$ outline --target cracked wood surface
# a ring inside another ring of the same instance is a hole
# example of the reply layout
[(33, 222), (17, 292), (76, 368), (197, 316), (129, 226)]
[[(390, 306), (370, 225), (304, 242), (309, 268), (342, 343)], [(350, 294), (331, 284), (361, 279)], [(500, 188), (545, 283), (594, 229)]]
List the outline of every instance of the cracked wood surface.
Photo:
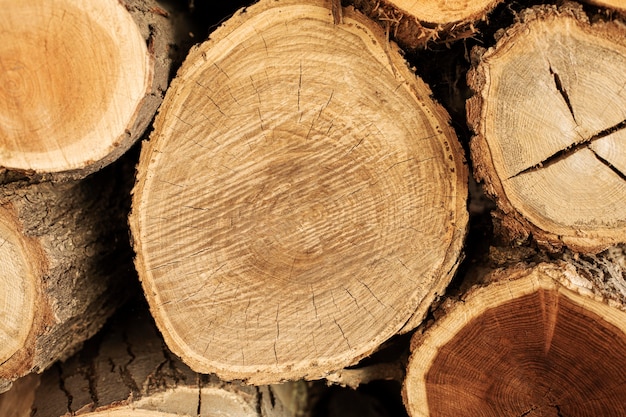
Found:
[(339, 22), (331, 1), (263, 1), (236, 14), (190, 54), (175, 79), (160, 110), (151, 139), (143, 146), (130, 221), (137, 256), (136, 265), (157, 323), (171, 349), (198, 372), (214, 372), (226, 379), (243, 379), (254, 384), (301, 378), (315, 379), (357, 362), (395, 334), (416, 327), (437, 295), (442, 293), (455, 271), (467, 225), (467, 173), (461, 150), (444, 109), (430, 99), (431, 90), (408, 69), (394, 44), (389, 44), (380, 28), (352, 9), (344, 9)]
[(468, 76), (468, 82), (476, 94), (467, 103), (468, 119), (475, 133), (471, 143), (471, 153), (477, 179), (485, 182), (486, 191), (495, 197), (500, 210), (497, 214), (508, 233), (520, 240), (532, 236), (540, 244), (555, 249), (565, 245), (580, 251), (596, 252), (626, 239), (626, 151), (626, 81), (623, 76), (626, 69), (626, 26), (620, 21), (599, 21), (591, 25), (580, 6), (567, 4), (558, 9), (554, 6), (538, 6), (522, 13), (519, 22), (501, 34), (496, 46), (486, 51), (475, 50), (475, 64)]
[(511, 416), (621, 416), (625, 414), (626, 376), (623, 371), (626, 352), (626, 305), (623, 293), (616, 297), (615, 286), (607, 277), (616, 278), (620, 287), (624, 288), (624, 252), (617, 250), (577, 259), (569, 257), (562, 261), (532, 265), (516, 263), (516, 267), (502, 268), (486, 273), (459, 296), (449, 296), (434, 313), (434, 319), (420, 332), (416, 332), (411, 343), (412, 352), (403, 389), (405, 404), (411, 417), (477, 415), (488, 417)]
[[(224, 383), (214, 376), (197, 374), (184, 364), (167, 349), (145, 308), (141, 309), (142, 302), (137, 300), (134, 307), (127, 307), (119, 314), (77, 354), (62, 363), (58, 363), (41, 375), (30, 375), (16, 382), (12, 390), (0, 396), (0, 415), (10, 417), (53, 417), (81, 415), (97, 417), (134, 416), (164, 417), (168, 416), (207, 417), (231, 416), (235, 417), (292, 417), (304, 411), (304, 407), (298, 410), (291, 409), (294, 395), (300, 390), (299, 383), (276, 386), (251, 387), (233, 383)], [(16, 406), (13, 414), (4, 414), (8, 406)]]
[(66, 0), (37, 0), (19, 3), (2, 0), (1, 5), (0, 28), (5, 40), (0, 48), (0, 121), (0, 167), (35, 178), (75, 179), (84, 177), (119, 158), (141, 136), (153, 117), (167, 87), (174, 56), (171, 46), (185, 47), (168, 12), (153, 0), (109, 0), (79, 4)]

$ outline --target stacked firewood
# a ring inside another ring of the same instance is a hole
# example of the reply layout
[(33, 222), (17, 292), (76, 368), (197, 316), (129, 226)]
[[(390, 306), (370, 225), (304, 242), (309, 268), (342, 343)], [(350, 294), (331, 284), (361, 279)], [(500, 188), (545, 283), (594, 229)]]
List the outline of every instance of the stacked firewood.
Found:
[[(626, 336), (626, 153), (618, 151), (626, 139), (626, 8), (620, 2), (556, 3), (489, 1), (412, 1), (264, 0), (244, 6), (218, 25), (208, 24), (201, 1), (111, 0), (78, 4), (66, 0), (5, 2), (0, 24), (5, 38), (0, 53), (0, 319), (0, 416), (212, 416), (299, 417), (319, 415), (423, 416), (624, 415)], [(379, 394), (364, 394), (363, 386), (378, 386)]]

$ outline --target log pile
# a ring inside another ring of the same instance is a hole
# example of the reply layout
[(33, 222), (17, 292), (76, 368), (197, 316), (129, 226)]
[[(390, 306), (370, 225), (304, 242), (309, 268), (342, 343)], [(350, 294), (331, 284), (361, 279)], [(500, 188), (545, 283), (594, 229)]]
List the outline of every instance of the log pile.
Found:
[(190, 416), (315, 417), (322, 415), (421, 416), (624, 415), (626, 330), (626, 164), (621, 148), (626, 136), (626, 11), (620, 1), (553, 2), (460, 1), (272, 0), (244, 3), (232, 16), (202, 14), (209, 6), (192, 1), (130, 0), (83, 3), (39, 0), (1, 3), (0, 27), (6, 36), (0, 58), (0, 417), (115, 416)]

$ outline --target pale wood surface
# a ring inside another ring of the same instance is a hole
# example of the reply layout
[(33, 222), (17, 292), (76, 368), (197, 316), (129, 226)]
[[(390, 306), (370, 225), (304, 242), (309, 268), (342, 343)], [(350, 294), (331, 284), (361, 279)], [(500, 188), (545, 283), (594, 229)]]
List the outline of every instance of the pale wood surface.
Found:
[(334, 23), (330, 2), (263, 1), (235, 15), (190, 54), (168, 92), (151, 137), (142, 150), (130, 221), (137, 256), (135, 262), (153, 313), (169, 347), (195, 370), (256, 383), (276, 382), (283, 379), (323, 377), (325, 373), (353, 364), (399, 331), (408, 331), (420, 322), (435, 296), (442, 293), (456, 268), (466, 227), (467, 173), (461, 150), (444, 110), (430, 99), (430, 89), (410, 71), (393, 44), (388, 44), (383, 32), (360, 14), (344, 9), (342, 25)]
[(525, 11), (522, 21), (506, 31), (495, 46), (481, 54), (478, 65), (468, 75), (469, 83), (477, 94), (468, 101), (468, 118), (476, 134), (471, 143), (472, 157), (477, 178), (485, 182), (485, 189), (496, 199), (507, 226), (522, 238), (532, 235), (541, 244), (558, 248), (564, 244), (581, 251), (598, 251), (626, 239), (626, 209), (623, 202), (626, 197), (626, 154), (621, 151), (626, 125), (626, 91), (623, 74), (626, 69), (626, 27), (618, 22), (600, 22), (590, 25), (581, 9), (571, 6), (558, 9), (546, 6)]
[(485, 18), (486, 14), (494, 8), (501, 0), (401, 0), (384, 0), (422, 22), (438, 24), (442, 25), (455, 22), (460, 22), (477, 21)]
[(75, 2), (67, 0), (37, 0), (21, 2), (1, 0), (0, 27), (4, 40), (0, 46), (0, 80), (3, 86), (0, 92), (0, 167), (44, 179), (51, 177), (58, 179), (84, 177), (117, 159), (140, 137), (152, 119), (167, 87), (174, 55), (170, 48), (180, 43), (180, 37), (175, 32), (174, 23), (166, 11), (154, 0), (105, 0), (94, 2)]
[(622, 0), (586, 0), (583, 2), (615, 10), (622, 12), (626, 12), (626, 3)]
[(477, 23), (488, 19), (489, 13), (503, 0), (480, 0), (474, 1), (458, 0), (349, 0), (347, 2), (380, 24), (384, 29), (388, 37), (394, 39), (405, 49), (411, 51), (429, 48), (434, 43), (441, 43), (450, 44), (457, 41), (478, 36)]

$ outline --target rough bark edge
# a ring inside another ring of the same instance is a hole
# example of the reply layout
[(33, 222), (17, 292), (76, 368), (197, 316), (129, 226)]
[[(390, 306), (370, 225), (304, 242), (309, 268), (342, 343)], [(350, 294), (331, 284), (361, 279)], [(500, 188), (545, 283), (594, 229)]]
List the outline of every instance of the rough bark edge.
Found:
[(615, 32), (626, 34), (626, 25), (619, 20), (603, 21), (591, 24), (581, 6), (576, 3), (568, 2), (559, 7), (552, 5), (543, 5), (524, 10), (516, 16), (516, 23), (508, 28), (499, 30), (495, 35), (496, 45), (487, 49), (480, 47), (473, 48), (471, 54), (471, 67), (467, 75), (467, 82), (474, 95), (466, 101), (466, 110), (468, 125), (474, 134), (470, 142), (470, 149), (476, 181), (481, 182), (487, 194), (495, 200), (498, 209), (491, 213), (494, 219), (494, 230), (504, 239), (515, 244), (521, 244), (532, 239), (541, 247), (552, 252), (557, 252), (566, 247), (581, 253), (598, 253), (613, 245), (626, 242), (626, 231), (617, 232), (609, 231), (601, 234), (592, 233), (567, 236), (554, 234), (535, 225), (515, 209), (506, 196), (503, 185), (496, 173), (488, 144), (484, 136), (482, 121), (485, 98), (483, 92), (488, 83), (488, 77), (481, 63), (511, 42), (515, 42), (515, 38), (524, 31), (527, 25), (537, 21), (552, 19), (568, 18), (574, 20), (584, 31), (590, 31), (595, 35), (602, 31), (602, 35), (607, 39), (624, 44), (624, 38), (617, 36)]
[(618, 245), (596, 254), (582, 254), (566, 249), (555, 258), (528, 248), (504, 247), (491, 247), (486, 263), (474, 265), (468, 273), (461, 286), (448, 294), (433, 308), (432, 316), (418, 327), (411, 341), (411, 351), (419, 344), (424, 334), (438, 319), (447, 315), (459, 304), (463, 304), (465, 299), (480, 290), (494, 283), (519, 279), (531, 274), (536, 270), (550, 277), (556, 282), (574, 292), (602, 302), (613, 308), (626, 312), (626, 245)]
[[(416, 75), (403, 58), (402, 50), (393, 42), (388, 42), (380, 46), (385, 50), (394, 70), (406, 80), (410, 80), (411, 90), (416, 97), (420, 97), (422, 92), (430, 102), (428, 109), (437, 115), (440, 127), (445, 132), (446, 140), (442, 145), (447, 147), (451, 161), (443, 161), (449, 163), (455, 175), (455, 188), (457, 192), (454, 211), (455, 221), (449, 227), (454, 230), (446, 256), (441, 265), (432, 275), (439, 277), (430, 292), (417, 304), (417, 308), (395, 334), (409, 332), (421, 323), (434, 300), (441, 296), (452, 279), (461, 260), (464, 240), (468, 230), (469, 214), (467, 210), (468, 190), (468, 168), (460, 142), (450, 124), (450, 117), (443, 107), (433, 98), (430, 87)], [(241, 380), (247, 384), (266, 384), (281, 383), (302, 378), (311, 381), (322, 379), (328, 374), (357, 363), (377, 350), (381, 346), (373, 346), (347, 362), (322, 370), (323, 364), (318, 360), (318, 369), (312, 369), (308, 372), (288, 370), (281, 372), (283, 376), (278, 379), (265, 377), (262, 372), (256, 375), (252, 374), (244, 378), (238, 373), (231, 373), (227, 370), (211, 369), (221, 378), (227, 380)], [(250, 10), (256, 12), (275, 7), (271, 2), (261, 2), (239, 10), (211, 34), (207, 42), (212, 43), (217, 42), (232, 30), (247, 20), (246, 14)], [(343, 9), (342, 14), (360, 22), (380, 39), (385, 39), (384, 32), (356, 9), (349, 7)], [(137, 169), (135, 186), (132, 192), (134, 199), (139, 190), (138, 186), (149, 173), (139, 171), (139, 167), (148, 165), (151, 158), (149, 141), (144, 141)], [(133, 236), (140, 236), (140, 226), (133, 220), (136, 216), (131, 212), (129, 219), (132, 245), (135, 251), (135, 261), (136, 269), (140, 270), (143, 264), (141, 251)], [(199, 60), (204, 54), (198, 45), (192, 48), (186, 60)], [(157, 313), (149, 302), (151, 312), (157, 323), (159, 330), (163, 328)], [(332, 0), (316, 0), (315, 4), (326, 4), (332, 16)], [(172, 89), (181, 80), (182, 67), (172, 82)], [(303, 4), (295, 0), (283, 0), (280, 5)], [(145, 294), (154, 291), (141, 279)], [(162, 332), (167, 344), (172, 344), (171, 336)], [(158, 126), (161, 107), (154, 126)], [(192, 367), (197, 365), (187, 358)]]
[[(0, 364), (0, 394), (12, 388), (12, 382), (19, 378), (36, 369), (36, 354), (37, 338), (39, 334), (44, 333), (49, 325), (54, 322), (54, 315), (46, 296), (43, 282), (34, 282), (33, 316), (27, 335), (21, 347), (8, 358)], [(4, 204), (0, 204), (2, 211), (18, 228), (16, 232), (18, 233), (22, 251), (30, 259), (24, 259), (25, 262), (30, 262), (26, 266), (30, 273), (28, 278), (37, 281), (48, 273), (49, 267), (44, 249), (38, 239), (26, 234), (22, 222), (19, 218), (17, 210), (12, 203), (4, 201)]]
[(185, 38), (184, 27), (189, 24), (185, 17), (179, 17), (180, 12), (174, 10), (174, 4), (164, 4), (167, 0), (117, 0), (128, 11), (146, 42), (150, 69), (149, 86), (124, 131), (119, 137), (111, 141), (112, 150), (109, 154), (97, 161), (85, 161), (83, 168), (54, 172), (48, 172), (10, 168), (0, 166), (0, 184), (14, 183), (24, 185), (49, 181), (60, 182), (79, 180), (105, 167), (118, 159), (136, 143), (147, 129), (163, 99), (174, 69), (182, 60), (182, 55), (190, 46), (190, 40)]
[(443, 44), (448, 45), (456, 41), (474, 37), (478, 30), (475, 26), (478, 22), (487, 20), (489, 14), (502, 0), (494, 0), (484, 9), (480, 12), (467, 17), (465, 21), (442, 23), (421, 21), (414, 16), (396, 7), (386, 0), (345, 0), (350, 4), (376, 22), (384, 29), (388, 37), (395, 39), (402, 48), (411, 52), (426, 48), (431, 44)]
[(118, 0), (128, 11), (135, 22), (145, 40), (148, 51), (150, 70), (150, 86), (124, 132), (115, 142), (113, 151), (99, 161), (95, 161), (87, 165), (84, 169), (68, 171), (67, 178), (72, 179), (82, 178), (101, 169), (116, 160), (127, 151), (141, 137), (152, 121), (168, 87), (173, 67), (180, 63), (180, 58), (170, 50), (173, 46), (180, 45), (184, 50), (185, 46), (182, 34), (178, 33), (173, 21), (170, 17), (177, 12), (170, 6), (156, 0)]
[(35, 279), (40, 279), (35, 284), (36, 295), (34, 320), (23, 347), (0, 365), (0, 392), (7, 390), (12, 381), (31, 372), (42, 372), (57, 360), (66, 358), (78, 350), (84, 341), (94, 335), (129, 294), (128, 279), (133, 279), (132, 254), (127, 238), (126, 218), (128, 211), (133, 164), (125, 160), (81, 181), (58, 184), (52, 183), (34, 184), (28, 187), (5, 185), (0, 196), (0, 205), (12, 212), (33, 257), (31, 267)]

